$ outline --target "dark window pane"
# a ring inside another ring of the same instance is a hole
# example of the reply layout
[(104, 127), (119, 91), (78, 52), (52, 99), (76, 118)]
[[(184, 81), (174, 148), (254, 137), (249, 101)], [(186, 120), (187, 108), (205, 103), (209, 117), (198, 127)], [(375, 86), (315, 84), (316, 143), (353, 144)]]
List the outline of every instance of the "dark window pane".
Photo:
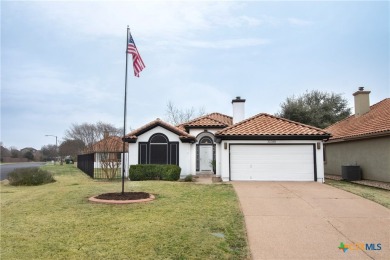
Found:
[(168, 146), (166, 145), (155, 145), (151, 144), (150, 147), (150, 163), (153, 164), (168, 164)]
[(139, 164), (147, 164), (147, 144), (140, 144), (139, 159)]
[(178, 149), (177, 144), (170, 144), (170, 164), (178, 165), (178, 151), (177, 151)]

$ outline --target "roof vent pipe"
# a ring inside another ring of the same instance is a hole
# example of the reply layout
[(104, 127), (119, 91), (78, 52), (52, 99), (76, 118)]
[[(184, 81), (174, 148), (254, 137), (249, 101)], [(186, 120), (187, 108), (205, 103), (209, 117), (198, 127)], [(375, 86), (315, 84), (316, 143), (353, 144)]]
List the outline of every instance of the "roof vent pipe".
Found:
[(245, 99), (241, 99), (240, 95), (239, 97), (238, 95), (235, 100), (234, 98), (232, 101), (233, 109), (233, 124), (235, 124), (245, 119)]

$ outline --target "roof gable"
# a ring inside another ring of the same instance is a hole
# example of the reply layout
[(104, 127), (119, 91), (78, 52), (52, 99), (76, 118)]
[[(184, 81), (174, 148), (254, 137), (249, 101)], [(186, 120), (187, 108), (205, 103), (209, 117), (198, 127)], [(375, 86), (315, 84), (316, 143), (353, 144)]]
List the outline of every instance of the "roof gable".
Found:
[(212, 113), (194, 119), (188, 122), (182, 124), (178, 126), (178, 127), (182, 129), (197, 128), (206, 128), (204, 127), (211, 128), (224, 128), (232, 125), (232, 117), (223, 114), (217, 113)]
[(169, 124), (165, 122), (158, 118), (157, 119), (133, 131), (128, 134), (124, 137), (125, 141), (128, 142), (132, 143), (136, 142), (138, 136), (158, 126), (162, 127), (178, 135), (181, 141), (184, 142), (191, 142), (196, 140), (194, 136), (190, 135), (186, 132), (178, 127)]
[(216, 133), (216, 136), (223, 139), (230, 137), (244, 137), (248, 139), (278, 137), (276, 138), (287, 137), (293, 139), (298, 136), (307, 138), (308, 139), (318, 139), (329, 138), (330, 134), (321, 129), (311, 126), (263, 113), (261, 113), (222, 130)]
[(371, 106), (370, 107), (370, 111), (362, 115), (357, 117), (354, 114), (326, 128), (325, 131), (330, 132), (332, 136), (331, 140), (349, 139), (362, 138), (380, 135), (390, 135), (390, 98), (387, 98)]

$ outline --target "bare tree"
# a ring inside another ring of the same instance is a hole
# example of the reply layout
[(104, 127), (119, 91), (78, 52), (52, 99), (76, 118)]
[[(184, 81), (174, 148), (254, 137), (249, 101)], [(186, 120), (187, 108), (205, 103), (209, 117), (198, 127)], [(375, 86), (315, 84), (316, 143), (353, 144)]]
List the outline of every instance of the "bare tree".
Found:
[[(98, 168), (100, 168), (105, 178), (109, 179), (113, 179), (120, 173), (121, 159), (122, 154), (123, 150), (123, 142), (120, 136), (109, 136), (107, 133), (104, 138), (92, 146), (92, 150), (96, 155), (96, 160), (98, 163)], [(126, 152), (128, 147), (126, 144)]]
[(16, 147), (12, 146), (10, 148), (11, 157), (14, 158), (21, 158), (22, 156), (22, 155), (18, 149)]
[(11, 157), (11, 151), (5, 147), (4, 148), (2, 144), (1, 146), (0, 155), (1, 162), (3, 161), (4, 157)]
[(65, 132), (65, 140), (78, 140), (84, 143), (85, 147), (85, 152), (91, 152), (93, 144), (104, 138), (106, 132), (110, 135), (119, 135), (122, 133), (122, 129), (116, 127), (108, 123), (99, 122), (94, 124), (89, 123), (77, 124), (72, 124), (71, 128)]
[(182, 123), (187, 122), (197, 117), (199, 117), (205, 115), (205, 111), (204, 107), (202, 107), (196, 110), (194, 107), (189, 108), (185, 109), (179, 109), (172, 101), (168, 101), (166, 108), (166, 114), (167, 116), (166, 121), (174, 125), (178, 125)]
[(70, 156), (74, 159), (78, 157), (76, 156), (79, 154), (81, 154), (85, 147), (84, 143), (80, 140), (64, 140), (59, 146), (59, 152), (60, 156), (64, 157), (66, 156)]
[(44, 145), (46, 146), (42, 146), (41, 150), (43, 159), (45, 161), (50, 160), (54, 160), (56, 158), (57, 154), (57, 149), (56, 145)]
[(121, 138), (116, 136), (107, 137), (100, 142), (104, 152), (99, 153), (100, 159), (101, 159), (100, 163), (104, 174), (107, 179), (112, 179), (116, 177), (119, 172), (119, 169), (121, 165), (121, 157), (122, 153), (123, 145)]

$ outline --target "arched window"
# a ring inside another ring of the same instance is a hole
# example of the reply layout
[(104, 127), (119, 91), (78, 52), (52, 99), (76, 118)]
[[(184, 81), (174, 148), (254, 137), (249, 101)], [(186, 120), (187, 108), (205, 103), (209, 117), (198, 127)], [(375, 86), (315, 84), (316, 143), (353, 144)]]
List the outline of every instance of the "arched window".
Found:
[(164, 144), (168, 143), (168, 140), (166, 136), (162, 134), (156, 134), (151, 137), (149, 142), (155, 144)]
[(167, 136), (161, 133), (156, 133), (150, 137), (148, 142), (139, 142), (139, 164), (171, 164), (178, 165), (179, 161), (179, 142), (170, 142)]
[(209, 137), (208, 136), (204, 136), (204, 138), (203, 136), (199, 142), (199, 144), (206, 145), (208, 144), (211, 145), (213, 144), (213, 140)]

